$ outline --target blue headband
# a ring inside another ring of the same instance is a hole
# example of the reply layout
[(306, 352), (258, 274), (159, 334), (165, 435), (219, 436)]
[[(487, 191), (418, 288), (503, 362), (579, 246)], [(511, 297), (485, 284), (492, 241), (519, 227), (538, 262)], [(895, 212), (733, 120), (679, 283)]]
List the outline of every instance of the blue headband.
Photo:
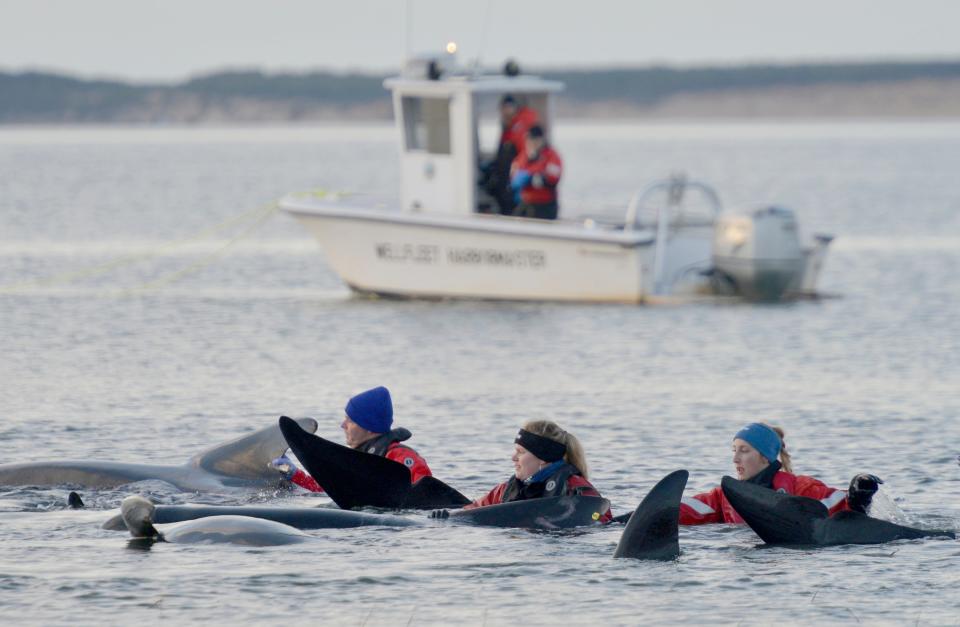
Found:
[(776, 461), (781, 449), (781, 442), (780, 438), (774, 430), (767, 426), (759, 423), (750, 423), (735, 434), (734, 439), (740, 439), (748, 443), (769, 461), (772, 462)]

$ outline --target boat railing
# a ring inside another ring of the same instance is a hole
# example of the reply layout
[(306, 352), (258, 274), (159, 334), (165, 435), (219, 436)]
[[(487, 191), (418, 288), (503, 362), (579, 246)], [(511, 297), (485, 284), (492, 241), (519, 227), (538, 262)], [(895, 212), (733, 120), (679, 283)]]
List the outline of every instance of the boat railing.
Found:
[[(688, 180), (685, 175), (677, 174), (665, 180), (655, 182), (635, 194), (631, 199), (626, 212), (624, 230), (629, 231), (637, 230), (655, 225), (656, 233), (652, 281), (654, 294), (664, 294), (664, 272), (667, 247), (671, 227), (678, 228), (685, 226), (712, 226), (723, 209), (719, 197), (713, 188), (702, 182)], [(696, 204), (686, 202), (686, 198), (691, 190), (701, 196), (705, 203)], [(662, 194), (666, 197), (655, 205), (651, 205), (650, 200)], [(643, 218), (652, 212), (652, 221)]]
[[(722, 212), (722, 204), (715, 190), (707, 184), (699, 181), (688, 179), (681, 174), (651, 184), (633, 195), (627, 207), (624, 223), (624, 230), (635, 230), (656, 226), (658, 230), (661, 224), (666, 221), (668, 225), (685, 226), (712, 225), (716, 218)], [(686, 200), (690, 191), (697, 193), (705, 200), (705, 204), (688, 203)], [(660, 195), (665, 197), (655, 205), (650, 201)]]

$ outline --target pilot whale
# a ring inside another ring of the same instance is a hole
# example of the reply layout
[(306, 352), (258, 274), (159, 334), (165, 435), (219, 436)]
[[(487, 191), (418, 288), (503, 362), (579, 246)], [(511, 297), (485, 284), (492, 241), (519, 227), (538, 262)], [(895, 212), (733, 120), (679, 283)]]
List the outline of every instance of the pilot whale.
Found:
[(678, 533), (681, 497), (689, 476), (687, 470), (677, 470), (664, 477), (652, 489), (629, 517), (613, 556), (615, 558), (628, 558), (646, 560), (669, 561), (678, 558), (680, 554)]
[(162, 531), (155, 527), (153, 521), (155, 506), (148, 500), (140, 496), (130, 496), (123, 500), (121, 507), (121, 516), (132, 536), (136, 539), (156, 540), (174, 543), (202, 543), (206, 544), (221, 543), (249, 546), (272, 546), (299, 543), (314, 538), (293, 527), (274, 521), (244, 516), (230, 515), (205, 517), (165, 526)]
[(846, 544), (878, 544), (904, 539), (915, 539), (929, 537), (955, 537), (954, 532), (943, 530), (927, 530), (908, 527), (875, 518), (853, 511), (841, 511), (829, 517), (827, 507), (817, 500), (778, 492), (753, 484), (724, 476), (721, 483), (724, 494), (736, 511), (766, 544), (827, 546)]
[[(102, 461), (57, 461), (22, 463), (0, 465), (0, 486), (33, 486), (40, 487), (70, 484), (90, 488), (112, 488), (128, 483), (146, 480), (162, 480), (184, 491), (216, 491), (228, 488), (258, 488), (276, 485), (278, 480), (276, 471), (268, 467), (268, 463), (285, 452), (288, 446), (278, 426), (274, 425), (213, 447), (194, 456), (184, 465), (174, 466)], [(311, 418), (301, 418), (296, 421), (302, 428), (312, 433), (317, 430), (317, 422)]]

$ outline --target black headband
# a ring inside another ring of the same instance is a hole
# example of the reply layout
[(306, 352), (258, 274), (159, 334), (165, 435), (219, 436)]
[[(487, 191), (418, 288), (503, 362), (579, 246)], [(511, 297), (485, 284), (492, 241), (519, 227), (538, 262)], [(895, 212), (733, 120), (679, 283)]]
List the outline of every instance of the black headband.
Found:
[(545, 462), (554, 462), (563, 459), (567, 449), (566, 445), (546, 437), (539, 435), (520, 429), (515, 442), (534, 455)]

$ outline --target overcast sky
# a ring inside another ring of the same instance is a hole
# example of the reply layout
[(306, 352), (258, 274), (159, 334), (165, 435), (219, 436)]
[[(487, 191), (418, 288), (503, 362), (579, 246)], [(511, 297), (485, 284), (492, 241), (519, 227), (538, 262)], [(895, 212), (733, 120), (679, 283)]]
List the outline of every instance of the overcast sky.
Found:
[(54, 70), (89, 77), (105, 77), (139, 81), (169, 81), (228, 68), (260, 68), (271, 71), (326, 69), (383, 72), (395, 70), (406, 52), (439, 51), (449, 39), (458, 42), (460, 62), (468, 62), (479, 56), (483, 64), (496, 65), (513, 56), (525, 67), (685, 65), (811, 61), (960, 59), (960, 0), (473, 0), (331, 0), (0, 0), (0, 70)]

